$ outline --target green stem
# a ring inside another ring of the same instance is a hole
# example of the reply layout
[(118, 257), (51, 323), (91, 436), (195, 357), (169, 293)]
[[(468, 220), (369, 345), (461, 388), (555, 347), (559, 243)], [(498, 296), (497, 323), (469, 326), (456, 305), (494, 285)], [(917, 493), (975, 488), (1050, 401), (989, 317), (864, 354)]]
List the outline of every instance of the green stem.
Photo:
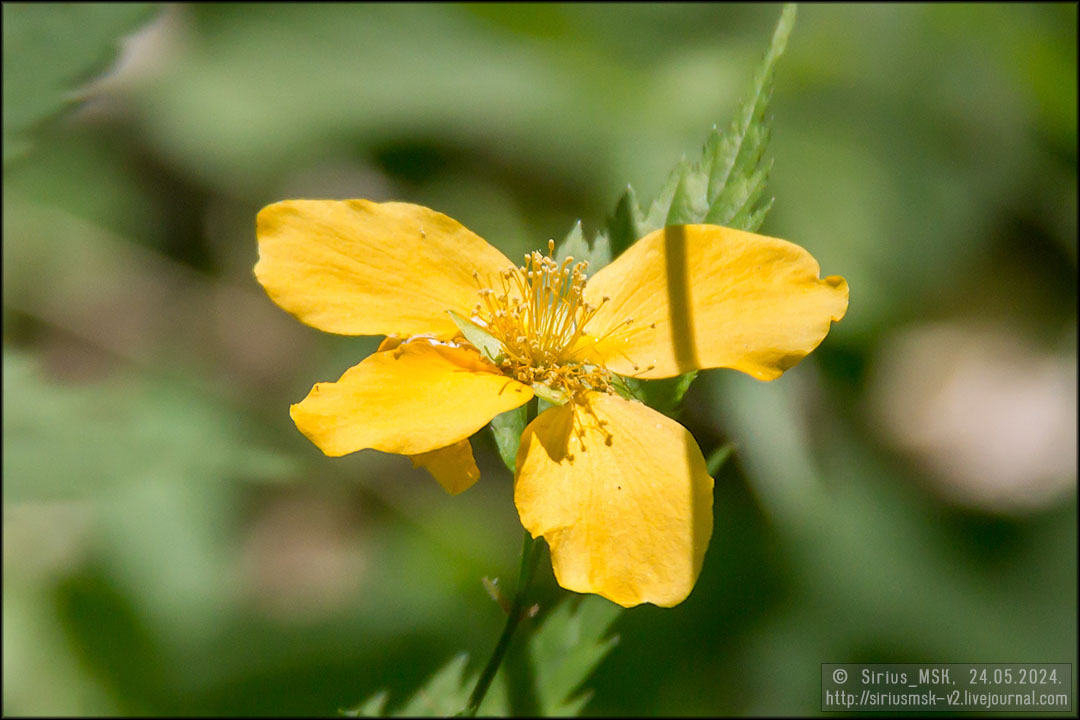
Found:
[(465, 708), (464, 715), (470, 717), (475, 716), (504, 657), (516, 628), (523, 616), (526, 592), (537, 562), (539, 545), (526, 530), (524, 537), (521, 555), (521, 561), (518, 581), (505, 626), (492, 654), (482, 672)]
[[(506, 653), (513, 635), (524, 614), (525, 597), (538, 559), (540, 543), (533, 539), (527, 529), (524, 534), (518, 580), (503, 631), (488, 661), (478, 679), (475, 687), (462, 714), (469, 717), (475, 716)], [(537, 399), (533, 398), (527, 406), (526, 424), (536, 417), (538, 408)]]

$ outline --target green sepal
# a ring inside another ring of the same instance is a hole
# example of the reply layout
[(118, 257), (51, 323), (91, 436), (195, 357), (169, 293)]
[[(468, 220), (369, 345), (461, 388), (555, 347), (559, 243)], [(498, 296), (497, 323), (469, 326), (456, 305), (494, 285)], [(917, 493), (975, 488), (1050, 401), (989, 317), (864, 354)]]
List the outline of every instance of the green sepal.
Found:
[(607, 221), (607, 234), (598, 236), (607, 243), (609, 255), (605, 263), (610, 262), (610, 256), (619, 254), (643, 236), (644, 219), (635, 193), (629, 184), (620, 198), (613, 214)]
[(595, 237), (591, 244), (586, 240), (580, 220), (578, 220), (561, 243), (556, 254), (556, 261), (561, 264), (567, 257), (571, 257), (576, 261), (588, 261), (588, 273), (592, 274), (611, 262), (611, 252), (608, 238), (602, 234)]
[(638, 395), (636, 391), (636, 382), (633, 386), (627, 381), (630, 379), (617, 375), (611, 375), (611, 385), (618, 395), (629, 400), (635, 400), (640, 402), (644, 402), (643, 398)]
[(548, 402), (552, 405), (559, 406), (565, 405), (569, 398), (565, 392), (551, 388), (543, 384), (534, 382), (531, 386), (534, 393), (540, 400)]
[(486, 358), (497, 365), (501, 363), (505, 357), (502, 343), (480, 326), (452, 311), (447, 311), (466, 339), (471, 344)]
[(590, 249), (584, 235), (581, 222), (579, 219), (571, 229), (559, 247), (556, 256), (556, 261), (561, 264), (568, 256), (578, 260), (586, 259), (586, 256), (590, 254)]
[(522, 433), (526, 427), (527, 413), (527, 406), (523, 405), (517, 408), (502, 413), (493, 418), (490, 425), (500, 456), (504, 463), (511, 473), (516, 472), (516, 458)]

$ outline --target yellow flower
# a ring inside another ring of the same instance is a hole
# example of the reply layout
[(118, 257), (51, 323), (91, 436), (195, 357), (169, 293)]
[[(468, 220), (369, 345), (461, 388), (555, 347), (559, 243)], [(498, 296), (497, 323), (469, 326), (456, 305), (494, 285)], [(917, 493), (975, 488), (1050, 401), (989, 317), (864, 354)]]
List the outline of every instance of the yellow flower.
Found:
[[(272, 300), (305, 323), (328, 332), (351, 335), (388, 335), (378, 351), (347, 371), (337, 382), (318, 383), (290, 412), (298, 428), (329, 457), (369, 448), (410, 456), (453, 494), (469, 488), (479, 476), (468, 439), (498, 414), (526, 403), (537, 393), (566, 401), (541, 413), (525, 428), (516, 460), (515, 501), (524, 528), (549, 544), (556, 580), (568, 590), (599, 594), (626, 607), (646, 602), (669, 607), (685, 599), (694, 586), (712, 531), (712, 479), (693, 436), (676, 421), (616, 392), (620, 376), (661, 379), (704, 368), (730, 367), (762, 380), (773, 380), (816, 347), (847, 308), (848, 289), (843, 277), (819, 278), (819, 265), (804, 249), (782, 240), (710, 225), (671, 226), (647, 235), (589, 279), (584, 267), (532, 252), (519, 268), (492, 246), (449, 217), (416, 204), (291, 199), (265, 207), (256, 219), (260, 257), (254, 272)], [(481, 329), (470, 344), (461, 328)]]

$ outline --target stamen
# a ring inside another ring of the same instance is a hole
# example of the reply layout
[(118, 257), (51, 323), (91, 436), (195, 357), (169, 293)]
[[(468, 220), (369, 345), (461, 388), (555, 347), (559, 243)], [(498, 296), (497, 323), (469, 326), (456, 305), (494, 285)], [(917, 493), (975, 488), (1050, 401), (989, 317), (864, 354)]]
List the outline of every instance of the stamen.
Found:
[(495, 278), (495, 287), (483, 287), (477, 277), (481, 302), (475, 306), (473, 320), (487, 329), (504, 346), (503, 370), (523, 382), (538, 382), (565, 393), (574, 402), (583, 402), (585, 393), (590, 391), (613, 392), (610, 374), (602, 368), (584, 364), (576, 349), (590, 320), (609, 298), (605, 297), (596, 308), (583, 300), (588, 262), (567, 257), (561, 263), (554, 260), (555, 242), (549, 239), (547, 256), (537, 251), (526, 254), (521, 267), (500, 271)]

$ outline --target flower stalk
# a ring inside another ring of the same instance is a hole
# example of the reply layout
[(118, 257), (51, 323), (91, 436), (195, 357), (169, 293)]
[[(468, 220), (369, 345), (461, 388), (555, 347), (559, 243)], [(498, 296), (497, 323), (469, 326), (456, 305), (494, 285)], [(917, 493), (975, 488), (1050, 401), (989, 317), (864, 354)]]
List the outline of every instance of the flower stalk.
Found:
[(470, 696), (463, 715), (469, 717), (475, 716), (505, 655), (518, 624), (525, 615), (525, 598), (539, 554), (540, 543), (532, 538), (529, 532), (525, 530), (522, 548), (518, 582), (503, 631)]
[[(475, 716), (505, 655), (518, 624), (525, 615), (525, 598), (539, 555), (540, 544), (526, 529), (523, 539), (518, 578), (513, 599), (510, 604), (505, 625), (498, 641), (493, 651), (479, 677), (462, 714), (469, 717)], [(538, 409), (538, 402), (534, 397), (526, 406), (526, 425), (536, 417)]]

